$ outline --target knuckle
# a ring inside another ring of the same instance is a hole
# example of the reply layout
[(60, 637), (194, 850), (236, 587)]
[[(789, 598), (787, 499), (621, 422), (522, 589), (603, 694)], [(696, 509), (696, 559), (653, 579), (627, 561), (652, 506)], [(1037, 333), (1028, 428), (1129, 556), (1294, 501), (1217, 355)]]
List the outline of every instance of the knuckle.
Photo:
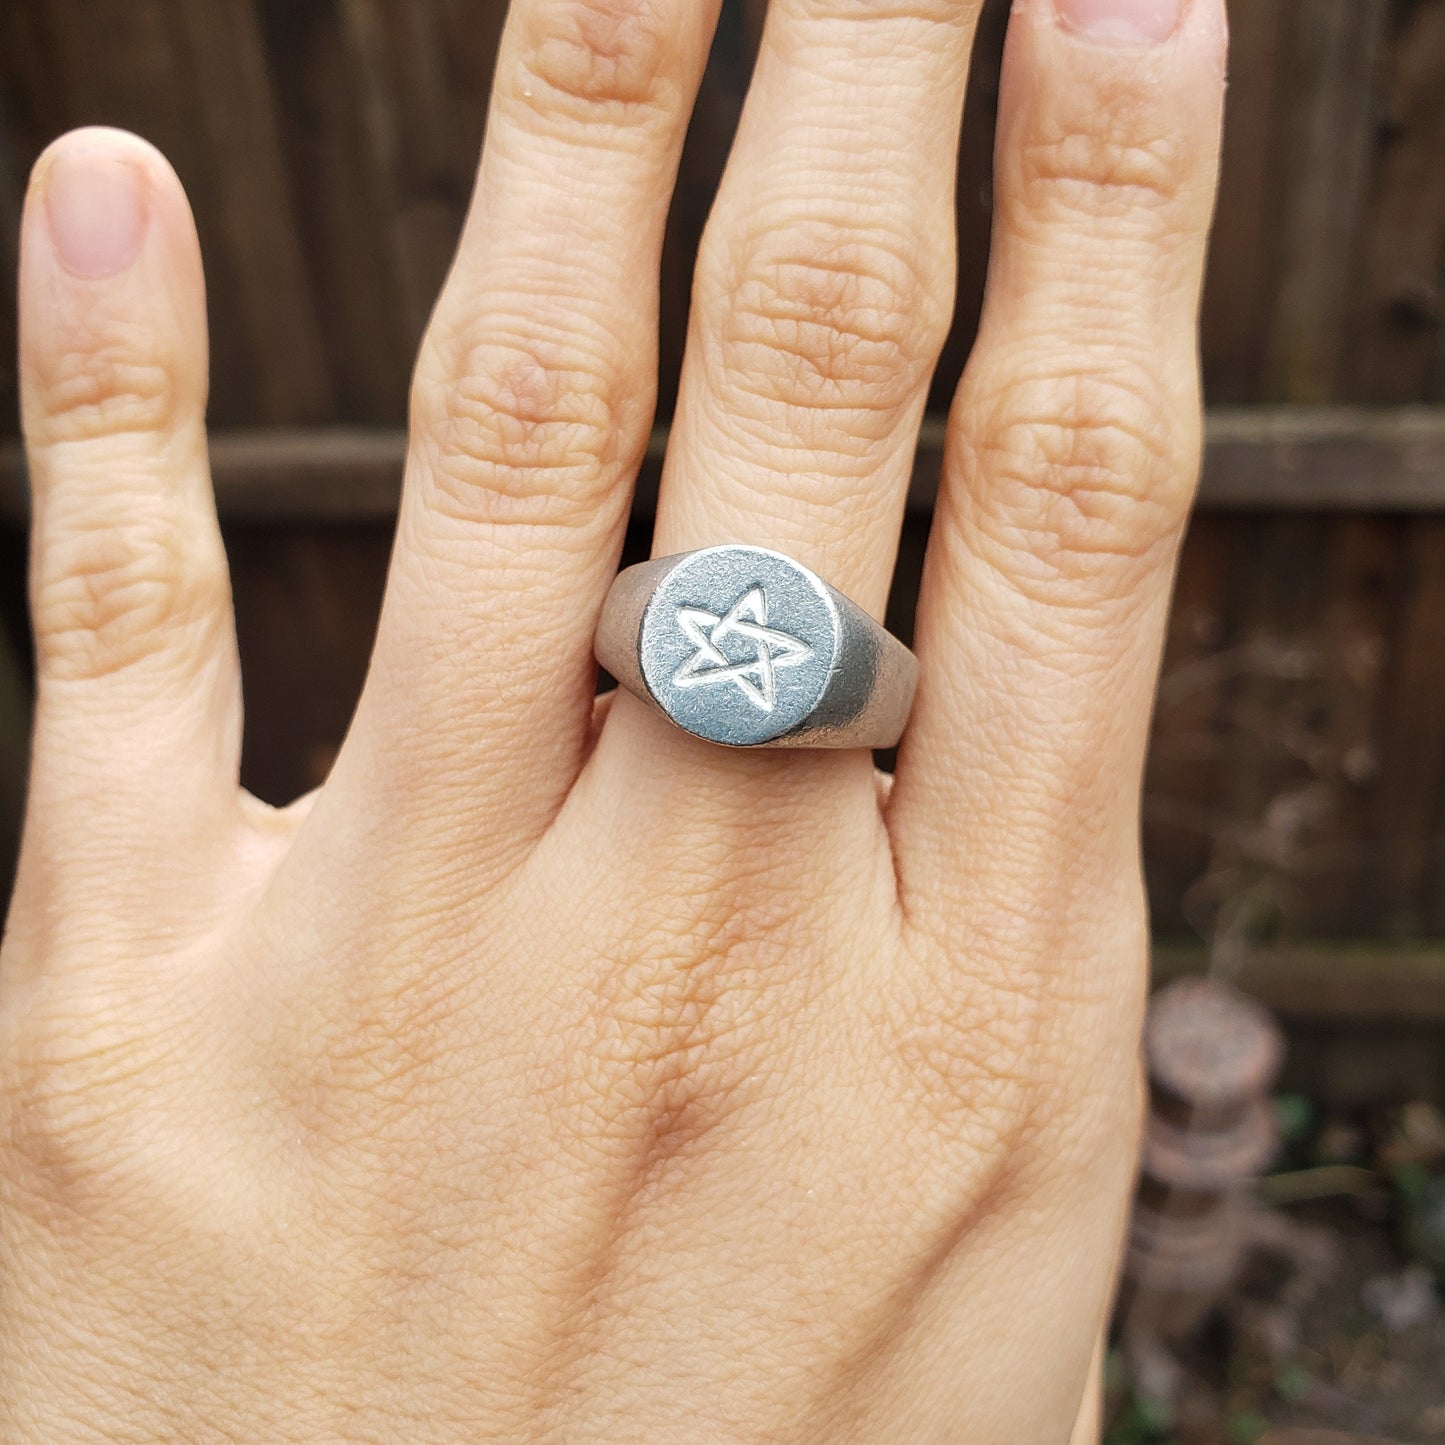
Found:
[(118, 333), (97, 344), (92, 336), (74, 346), (55, 345), (37, 360), (26, 412), (26, 433), (31, 446), (44, 446), (124, 435), (164, 435), (174, 430), (183, 414), (199, 403), (173, 366), (149, 353), (140, 338)]
[(1039, 993), (1031, 988), (961, 982), (961, 962), (953, 948), (941, 948), (930, 940), (925, 944), (930, 956), (910, 971), (915, 986), (890, 993), (884, 1015), (887, 1058), (915, 1110), (949, 1133), (961, 1132), (984, 1153), (1007, 1153), (1025, 1130), (1031, 1106), (1033, 1065), (1039, 1032)]
[[(219, 540), (184, 528), (171, 518), (133, 519), (122, 524), (73, 527), (46, 538), (32, 589), (32, 609), (39, 664), (49, 678), (88, 680), (116, 673), (163, 653), (184, 666), (206, 649), (229, 606), (229, 580)], [(187, 639), (195, 646), (194, 656), (184, 644)]]
[(947, 329), (951, 286), (943, 261), (918, 240), (883, 234), (869, 235), (832, 223), (795, 223), (752, 233), (723, 253), (716, 242), (699, 267), (699, 311), (718, 318), (718, 356), (732, 387), (766, 406), (855, 413), (849, 427), (870, 441), (888, 434), (936, 359)]
[(668, 962), (657, 957), (616, 972), (598, 997), (598, 1033), (591, 1049), (605, 1083), (599, 1095), (608, 1099), (610, 1118), (604, 1128), (642, 1137), (646, 1165), (658, 1164), (690, 1147), (707, 1134), (726, 1092), (718, 1062), (725, 1031), (719, 1027), (714, 971), (710, 960), (675, 956)]
[(131, 1116), (126, 1081), (140, 1068), (136, 1039), (113, 1024), (105, 1026), (89, 992), (47, 981), (44, 987), (32, 986), (29, 1005), (6, 1016), (4, 1061), (0, 1073), (0, 1152), (6, 1161), (0, 1177), (31, 1203), (81, 1212), (107, 1192), (114, 1173), (135, 1140), (136, 1121)]
[(1186, 139), (1169, 131), (1140, 132), (1138, 114), (1128, 106), (1117, 110), (1105, 107), (1085, 124), (1070, 116), (1045, 116), (1013, 154), (1013, 185), (1001, 187), (1001, 195), (1016, 195), (1028, 213), (1050, 219), (1080, 216), (1143, 219), (1164, 213), (1185, 188), (1194, 162)]
[(1128, 1031), (1117, 1023), (1112, 1031), (1115, 1040), (1128, 1040), (1124, 1047), (1116, 1045), (1107, 1057), (1096, 1057), (1093, 1069), (1056, 1069), (1057, 1082), (1039, 1092), (1038, 1105), (1031, 1116), (1028, 1140), (1034, 1156), (1054, 1175), (1072, 1177), (1080, 1166), (1112, 1158), (1123, 1168), (1136, 1159), (1148, 1109), (1148, 1088), (1144, 1069), (1136, 1048), (1138, 1030)]
[(325, 1018), (308, 1009), (298, 1009), (281, 1041), (272, 1083), (281, 1113), (292, 1133), (317, 1163), (338, 1165), (359, 1147), (372, 1147), (380, 1136), (414, 1114), (426, 1092), (426, 1080), (436, 1075), (442, 1048), (436, 998), (415, 997), (392, 979), (380, 987), (360, 989), (350, 1005), (339, 1009), (333, 1004)]
[(604, 961), (588, 997), (577, 1056), (586, 1061), (581, 1080), (594, 1133), (631, 1143), (639, 1175), (653, 1176), (687, 1160), (744, 1109), (750, 1093), (767, 1077), (772, 1063), (763, 1047), (768, 1020), (789, 1007), (777, 986), (782, 961), (795, 946), (786, 927), (743, 921), (748, 909), (732, 909), (717, 899), (709, 908), (692, 907), (693, 926), (680, 931), (671, 908), (652, 921), (636, 914), (621, 956)]
[(245, 1162), (228, 1131), (215, 1127), (225, 1114), (180, 1064), (195, 1048), (182, 1018), (149, 982), (142, 988), (97, 986), (93, 980), (49, 975), (9, 993), (0, 1027), (0, 1206), (45, 1231), (61, 1224), (93, 1227), (112, 1242), (119, 1232), (140, 1229), (175, 1240), (191, 1229), (208, 1235), (233, 1212), (238, 1191), (250, 1185)]
[(462, 340), (442, 346), (443, 357), (419, 368), (412, 395), (412, 437), (426, 452), (433, 491), (432, 505), (462, 522), (572, 528), (590, 522), (618, 490), (617, 483), (639, 463), (646, 433), (646, 411), (619, 374), (601, 360), (552, 353), (537, 345), (493, 339), (473, 344)]
[(1141, 367), (1107, 372), (1093, 370), (1011, 379), (965, 407), (953, 437), (966, 454), (959, 465), (978, 482), (970, 491), (973, 518), (984, 539), (1013, 560), (1022, 553), (1031, 559), (1030, 573), (1043, 583), (1076, 581), (1122, 562), (1148, 562), (1175, 543), (1186, 518), (1197, 469), (1199, 423), (1195, 406), (1182, 407), (1157, 377)]
[(1136, 861), (1113, 869), (1114, 878), (1101, 878), (1097, 896), (1087, 906), (1097, 914), (1090, 924), (1047, 936), (1035, 950), (1037, 976), (1051, 976), (1050, 995), (1030, 1065), (1034, 1105), (1029, 1121), (1028, 1139), (1040, 1157), (1070, 1169), (1077, 1161), (1125, 1155), (1136, 1137), (1145, 1097), (1139, 1045), (1147, 999), (1150, 949), (1147, 911)]
[(670, 112), (677, 97), (675, 8), (651, 0), (546, 0), (530, 9), (512, 96), (537, 114), (596, 122), (600, 113), (615, 123), (627, 124)]
[(956, 931), (929, 927), (916, 936), (912, 986), (890, 994), (886, 1014), (891, 1060), (916, 1108), (949, 1135), (1015, 1155), (1029, 1148), (1064, 1152), (1075, 1162), (1134, 1117), (1138, 1051), (1147, 979), (1148, 931), (1141, 890), (1126, 880), (1106, 914), (1082, 930), (1071, 909), (1072, 922), (1060, 922), (1052, 898), (976, 916), (968, 957), (961, 955)]

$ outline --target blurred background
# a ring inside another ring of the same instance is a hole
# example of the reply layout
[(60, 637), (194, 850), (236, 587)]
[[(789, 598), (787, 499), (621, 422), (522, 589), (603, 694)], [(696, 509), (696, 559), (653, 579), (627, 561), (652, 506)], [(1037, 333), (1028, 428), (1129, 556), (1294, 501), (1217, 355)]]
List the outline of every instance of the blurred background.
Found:
[[(1149, 761), (1144, 843), (1162, 986), (1149, 1043), (1155, 1105), (1109, 1389), (1112, 1441), (1445, 1441), (1445, 1338), (1436, 1273), (1445, 1269), (1445, 303), (1445, 0), (1232, 0), (1233, 53), (1221, 198), (1202, 320), (1209, 437), (1200, 502), (1184, 551)], [(215, 477), (232, 563), (247, 696), (246, 784), (282, 802), (324, 777), (358, 692), (379, 602), (399, 484), (409, 366), (469, 198), (503, 0), (4, 0), (0, 5), (0, 262), (10, 275), (28, 165), (53, 135), (84, 122), (129, 126), (160, 146), (179, 169), (197, 214), (209, 280)], [(1007, 1), (989, 0), (980, 32), (959, 169), (959, 307), (925, 427), (890, 623), (907, 635), (937, 466), (942, 414), (971, 343), (987, 264), (992, 120)], [(684, 337), (691, 261), (745, 90), (764, 0), (728, 0), (683, 164), (664, 265), (661, 417), (628, 548), (645, 555), (655, 471)], [(29, 671), (24, 604), (26, 485), (17, 436), (10, 286), (0, 301), (0, 867), (10, 869), (25, 769)]]

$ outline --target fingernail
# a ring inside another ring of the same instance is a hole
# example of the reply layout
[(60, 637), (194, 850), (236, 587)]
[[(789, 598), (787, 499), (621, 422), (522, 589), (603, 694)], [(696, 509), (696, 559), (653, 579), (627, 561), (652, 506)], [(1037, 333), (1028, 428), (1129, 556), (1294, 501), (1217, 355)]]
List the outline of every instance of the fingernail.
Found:
[(1057, 16), (1064, 26), (1092, 40), (1108, 43), (1137, 44), (1157, 43), (1169, 39), (1179, 27), (1187, 0), (1054, 0)]
[(137, 257), (147, 228), (148, 210), (145, 178), (139, 167), (128, 158), (105, 148), (61, 148), (50, 162), (44, 182), (46, 211), (53, 248), (64, 269), (79, 277), (92, 279), (112, 276), (126, 269)]

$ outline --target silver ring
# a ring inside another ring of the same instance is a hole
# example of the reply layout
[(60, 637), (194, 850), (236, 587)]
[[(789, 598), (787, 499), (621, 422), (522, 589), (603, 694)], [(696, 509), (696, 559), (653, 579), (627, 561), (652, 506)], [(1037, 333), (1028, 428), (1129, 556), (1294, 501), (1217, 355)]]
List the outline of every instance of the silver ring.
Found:
[(595, 639), (596, 659), (619, 683), (688, 732), (715, 743), (737, 747), (882, 748), (894, 746), (904, 729), (917, 683), (918, 663), (914, 655), (859, 607), (792, 558), (769, 549), (733, 544), (673, 555), (628, 567), (617, 576), (605, 600)]

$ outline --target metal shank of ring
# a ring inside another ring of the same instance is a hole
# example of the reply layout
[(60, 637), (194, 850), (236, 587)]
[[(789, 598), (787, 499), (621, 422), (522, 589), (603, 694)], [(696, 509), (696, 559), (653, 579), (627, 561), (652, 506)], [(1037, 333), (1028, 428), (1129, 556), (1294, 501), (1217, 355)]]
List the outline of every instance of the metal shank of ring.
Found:
[(918, 663), (914, 655), (859, 607), (792, 558), (769, 549), (731, 544), (657, 559), (624, 569), (616, 578), (605, 601), (595, 640), (596, 660), (625, 687), (682, 728), (708, 740), (732, 747), (887, 748), (899, 741), (917, 685)]

